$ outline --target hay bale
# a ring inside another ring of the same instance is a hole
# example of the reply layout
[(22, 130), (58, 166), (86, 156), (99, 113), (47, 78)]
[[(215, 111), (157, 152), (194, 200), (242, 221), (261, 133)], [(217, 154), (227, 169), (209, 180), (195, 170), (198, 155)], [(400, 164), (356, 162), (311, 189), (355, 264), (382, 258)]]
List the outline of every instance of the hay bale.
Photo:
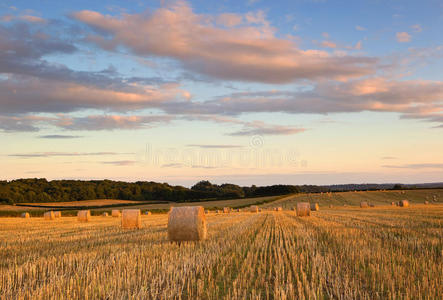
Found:
[(291, 207), (291, 211), (295, 211), (297, 209), (295, 207)]
[(54, 214), (55, 218), (61, 218), (61, 211), (54, 211)]
[(209, 210), (205, 210), (205, 214), (209, 214)]
[(409, 205), (409, 201), (407, 200), (402, 200), (399, 202), (399, 206), (402, 207), (408, 207)]
[(220, 210), (216, 210), (216, 214), (219, 214), (221, 211)]
[(122, 211), (122, 215), (121, 224), (122, 228), (127, 229), (141, 228), (142, 226), (141, 217), (141, 213), (140, 209), (125, 209), (123, 210)]
[(44, 219), (47, 220), (54, 220), (55, 218), (54, 212), (52, 211), (48, 211), (44, 213)]
[(187, 206), (183, 207), (173, 207), (169, 213), (168, 220), (168, 236), (170, 241), (174, 241), (178, 242), (183, 241), (197, 241), (205, 239), (207, 234), (206, 219), (204, 214), (204, 210), (202, 206)]
[(369, 207), (375, 207), (375, 205), (371, 203), (370, 202)]
[(241, 209), (237, 209), (237, 212), (241, 212), (242, 210)]
[(250, 208), (250, 212), (257, 213), (259, 212), (259, 207), (256, 205), (252, 205)]
[(369, 206), (368, 202), (364, 201), (360, 203), (360, 207), (363, 208), (368, 208)]
[(119, 210), (112, 210), (112, 217), (120, 217), (121, 214)]
[(427, 205), (429, 204), (429, 201), (424, 201), (424, 204)]
[(310, 205), (308, 202), (300, 202), (296, 204), (296, 210), (297, 216), (310, 216), (310, 210), (311, 212)]
[(90, 211), (88, 210), (79, 210), (77, 214), (77, 220), (80, 222), (89, 222), (91, 217)]
[(319, 204), (317, 203), (311, 203), (310, 206), (310, 210), (313, 211), (319, 211)]
[(275, 206), (274, 211), (282, 211), (282, 207), (276, 207)]
[(152, 215), (151, 214), (151, 212), (150, 211), (146, 211), (144, 214), (148, 216)]
[(262, 208), (259, 208), (259, 212), (262, 212)]
[(333, 205), (329, 205), (329, 208), (333, 208)]
[(391, 202), (391, 206), (395, 206), (397, 204), (395, 202)]
[(30, 218), (30, 214), (27, 212), (25, 212), (21, 214), (21, 218)]
[(102, 215), (104, 217), (108, 217), (108, 213), (107, 212), (103, 212)]
[(223, 209), (223, 213), (230, 213), (230, 208), (228, 207), (224, 207)]

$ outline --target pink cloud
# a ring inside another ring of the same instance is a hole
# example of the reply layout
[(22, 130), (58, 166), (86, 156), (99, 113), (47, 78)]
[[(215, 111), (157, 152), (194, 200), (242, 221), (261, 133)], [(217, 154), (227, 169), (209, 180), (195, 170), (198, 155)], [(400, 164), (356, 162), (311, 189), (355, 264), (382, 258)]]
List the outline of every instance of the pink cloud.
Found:
[(405, 32), (398, 32), (396, 35), (397, 41), (401, 43), (403, 43), (410, 42), (411, 38), (411, 35), (409, 33)]
[[(119, 46), (124, 46), (139, 55), (152, 55), (172, 58), (180, 61), (185, 68), (207, 75), (222, 79), (276, 83), (290, 82), (298, 79), (341, 78), (353, 78), (373, 73), (377, 59), (368, 57), (344, 56), (336, 56), (325, 51), (315, 50), (302, 50), (291, 40), (275, 37), (275, 29), (271, 27), (263, 12), (248, 13), (242, 16), (237, 14), (223, 14), (216, 17), (195, 13), (187, 3), (180, 2), (169, 6), (160, 8), (155, 11), (138, 14), (124, 14), (120, 16), (111, 16), (92, 11), (80, 11), (73, 14), (76, 19), (97, 30), (96, 34), (91, 34), (88, 39), (104, 49), (111, 50)], [(223, 27), (217, 26), (222, 21)]]
[(335, 48), (337, 47), (336, 43), (329, 41), (324, 41), (320, 44), (324, 47), (327, 48)]
[(3, 111), (17, 113), (42, 112), (68, 112), (91, 108), (115, 110), (135, 110), (150, 107), (154, 107), (165, 101), (176, 101), (182, 99), (190, 99), (190, 93), (182, 89), (176, 84), (162, 84), (158, 86), (133, 83), (122, 88), (113, 90), (112, 87), (102, 87), (71, 82), (60, 81), (49, 79), (30, 78), (22, 77), (21, 80), (13, 80), (0, 82), (0, 91), (2, 91), (2, 96), (0, 102)]

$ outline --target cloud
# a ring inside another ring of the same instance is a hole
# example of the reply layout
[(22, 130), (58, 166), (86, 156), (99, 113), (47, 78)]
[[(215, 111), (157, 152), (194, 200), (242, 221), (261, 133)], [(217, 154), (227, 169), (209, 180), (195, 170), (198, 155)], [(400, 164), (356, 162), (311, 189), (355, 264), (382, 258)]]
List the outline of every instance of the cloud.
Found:
[(329, 41), (324, 41), (320, 44), (324, 47), (327, 48), (335, 48), (337, 47), (336, 43)]
[(19, 19), (32, 23), (47, 23), (47, 20), (44, 19), (40, 17), (29, 15), (22, 15), (24, 16), (20, 16)]
[(70, 41), (66, 41), (49, 30), (38, 25), (32, 26), (22, 23), (15, 23), (10, 26), (0, 26), (0, 73), (4, 75), (0, 79), (0, 98), (1, 114), (18, 114), (48, 112), (69, 112), (92, 108), (112, 110), (135, 110), (155, 106), (160, 102), (172, 100), (189, 100), (191, 96), (189, 92), (184, 90), (176, 83), (164, 81), (159, 78), (120, 77), (115, 68), (111, 66), (101, 71), (88, 72), (84, 71), (74, 71), (61, 64), (48, 62), (43, 58), (49, 55), (62, 54), (70, 55), (75, 53), (78, 49)]
[(355, 29), (359, 31), (366, 31), (367, 29), (361, 26), (357, 25), (356, 27), (355, 25)]
[(411, 26), (411, 29), (414, 31), (412, 32), (418, 33), (422, 31), (422, 28), (420, 24), (415, 24)]
[(380, 77), (371, 78), (346, 82), (323, 82), (308, 90), (294, 91), (277, 91), (279, 90), (234, 93), (218, 97), (203, 103), (189, 102), (174, 105), (169, 103), (162, 108), (169, 113), (182, 113), (232, 115), (238, 115), (242, 113), (263, 112), (310, 113), (324, 114), (328, 113), (374, 111), (399, 112), (410, 114), (419, 111), (427, 113), (437, 112), (442, 108), (439, 104), (443, 96), (443, 82), (437, 81), (413, 80), (398, 81)]
[(82, 136), (63, 135), (41, 135), (43, 136), (39, 136), (39, 138), (44, 139), (72, 139), (81, 138)]
[(424, 163), (420, 164), (414, 164), (396, 165), (384, 165), (381, 167), (390, 168), (409, 169), (443, 169), (443, 164), (435, 163)]
[(390, 156), (385, 156), (380, 159), (386, 160), (390, 160), (397, 159), (396, 157)]
[(242, 146), (240, 145), (216, 145), (198, 144), (188, 144), (187, 147), (194, 147), (206, 149), (227, 149), (238, 148), (242, 148)]
[(2, 16), (1, 17), (1, 21), (4, 22), (20, 21), (24, 21), (30, 23), (35, 23), (46, 24), (47, 22), (48, 21), (38, 16), (28, 15), (17, 16), (11, 15), (4, 15)]
[(244, 128), (238, 131), (228, 134), (234, 136), (243, 136), (264, 135), (291, 135), (301, 133), (307, 129), (288, 126), (276, 125), (272, 125), (259, 121), (252, 122), (248, 122), (244, 124)]
[[(378, 59), (370, 57), (348, 56), (336, 56), (324, 51), (299, 49), (292, 39), (279, 38), (275, 36), (275, 29), (270, 26), (263, 12), (249, 13), (242, 15), (234, 14), (214, 16), (195, 13), (187, 3), (179, 2), (168, 6), (139, 14), (125, 14), (118, 16), (104, 15), (98, 12), (85, 10), (74, 13), (73, 18), (90, 26), (95, 32), (90, 34), (87, 39), (101, 48), (112, 51), (122, 46), (141, 56), (155, 56), (172, 58), (180, 62), (184, 68), (206, 75), (221, 79), (273, 83), (286, 83), (301, 79), (337, 79), (354, 78), (373, 73)], [(221, 18), (225, 26), (217, 25)]]
[(133, 153), (128, 153), (108, 152), (36, 152), (32, 153), (20, 153), (8, 154), (7, 156), (11, 157), (24, 158), (34, 158), (39, 157), (43, 158), (54, 157), (65, 157), (86, 156), (107, 156), (122, 155), (135, 154)]
[(403, 43), (410, 42), (411, 38), (411, 35), (409, 33), (405, 32), (398, 32), (396, 35), (397, 41), (401, 43)]
[(93, 116), (81, 117), (61, 117), (56, 123), (57, 126), (68, 130), (109, 130), (122, 129), (126, 130), (131, 129), (137, 129), (148, 128), (154, 125), (169, 123), (173, 117), (164, 115), (140, 116), (104, 115), (91, 115)]
[[(217, 123), (221, 123), (237, 125), (242, 125), (242, 129), (226, 134), (232, 136), (241, 136), (264, 135), (290, 135), (300, 133), (305, 131), (306, 129), (298, 127), (288, 126), (269, 124), (262, 121), (244, 121), (234, 118), (223, 116), (213, 115), (209, 115), (201, 114), (203, 115), (183, 115), (181, 118), (186, 120), (193, 121), (197, 120), (202, 121), (208, 121)], [(184, 114), (187, 112), (183, 111)], [(215, 108), (214, 112), (217, 110)]]
[(165, 168), (182, 168), (184, 165), (180, 163), (170, 163), (168, 164), (164, 164), (160, 167)]
[(118, 166), (128, 166), (133, 165), (137, 163), (136, 161), (126, 160), (123, 160), (119, 161), (105, 161), (100, 163), (104, 164)]
[(38, 125), (42, 123), (53, 119), (51, 118), (35, 116), (4, 116), (0, 115), (0, 131), (5, 133), (22, 132), (35, 132), (39, 131)]

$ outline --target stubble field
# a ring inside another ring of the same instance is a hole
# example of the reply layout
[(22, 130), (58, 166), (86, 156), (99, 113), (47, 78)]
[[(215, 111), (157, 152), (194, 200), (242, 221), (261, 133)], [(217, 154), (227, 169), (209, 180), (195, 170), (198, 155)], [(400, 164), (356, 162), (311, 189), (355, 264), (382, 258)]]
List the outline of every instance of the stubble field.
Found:
[(175, 244), (167, 240), (167, 214), (143, 216), (143, 228), (138, 230), (124, 230), (120, 228), (120, 219), (111, 217), (93, 217), (90, 223), (78, 223), (75, 217), (66, 217), (47, 222), (40, 218), (23, 219), (15, 218), (0, 218), (0, 299), (295, 299), (441, 299), (443, 287), (442, 277), (443, 271), (443, 204), (416, 205), (406, 208), (383, 206), (362, 210), (355, 207), (324, 208), (308, 217), (300, 218), (293, 211), (250, 213), (208, 214), (208, 239), (203, 242)]

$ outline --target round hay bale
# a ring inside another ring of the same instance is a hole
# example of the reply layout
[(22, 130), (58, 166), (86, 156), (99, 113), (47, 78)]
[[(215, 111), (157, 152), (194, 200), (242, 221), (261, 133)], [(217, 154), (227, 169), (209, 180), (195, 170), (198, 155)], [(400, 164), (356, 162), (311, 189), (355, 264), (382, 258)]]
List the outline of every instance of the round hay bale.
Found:
[(296, 210), (297, 216), (310, 216), (310, 210), (311, 212), (310, 205), (308, 202), (300, 202), (296, 204)]
[(223, 213), (230, 213), (230, 208), (228, 207), (224, 207), (223, 209)]
[(141, 213), (140, 209), (125, 209), (123, 210), (122, 211), (122, 217), (121, 222), (122, 228), (127, 229), (141, 228), (142, 226), (141, 217)]
[(61, 218), (61, 211), (54, 211), (54, 214), (55, 218)]
[(409, 207), (409, 201), (407, 200), (402, 200), (399, 202), (399, 206), (402, 207)]
[(54, 212), (52, 211), (48, 211), (44, 213), (44, 219), (47, 220), (54, 220), (55, 218)]
[(368, 208), (369, 206), (368, 202), (364, 201), (360, 203), (360, 208)]
[(370, 202), (369, 207), (375, 207), (375, 205), (371, 203)]
[(219, 214), (221, 211), (220, 210), (216, 210), (216, 214)]
[(291, 211), (296, 211), (296, 208), (295, 207), (291, 207)]
[(259, 212), (262, 212), (262, 208), (259, 208)]
[(30, 214), (27, 212), (25, 212), (21, 214), (21, 218), (30, 218)]
[(108, 217), (108, 213), (107, 212), (103, 212), (102, 215), (104, 217)]
[(112, 210), (112, 217), (120, 217), (121, 214), (119, 210)]
[(90, 211), (88, 210), (79, 210), (77, 214), (77, 220), (80, 222), (89, 222), (91, 217)]
[(168, 236), (170, 241), (174, 241), (178, 242), (183, 241), (197, 241), (205, 239), (207, 235), (206, 220), (204, 213), (204, 210), (202, 206), (186, 206), (182, 207), (173, 207), (169, 213), (168, 220)]
[(333, 208), (333, 205), (329, 205), (329, 208)]
[(310, 206), (311, 211), (319, 211), (319, 204), (317, 203), (311, 203)]
[(427, 205), (429, 204), (429, 201), (425, 200), (427, 201), (424, 201), (424, 204)]
[(274, 211), (282, 211), (282, 207), (276, 207), (275, 206)]
[(148, 216), (152, 215), (151, 214), (151, 212), (150, 211), (146, 211), (144, 214)]
[(256, 205), (252, 205), (250, 208), (250, 212), (254, 213), (258, 213), (259, 211), (259, 207)]

